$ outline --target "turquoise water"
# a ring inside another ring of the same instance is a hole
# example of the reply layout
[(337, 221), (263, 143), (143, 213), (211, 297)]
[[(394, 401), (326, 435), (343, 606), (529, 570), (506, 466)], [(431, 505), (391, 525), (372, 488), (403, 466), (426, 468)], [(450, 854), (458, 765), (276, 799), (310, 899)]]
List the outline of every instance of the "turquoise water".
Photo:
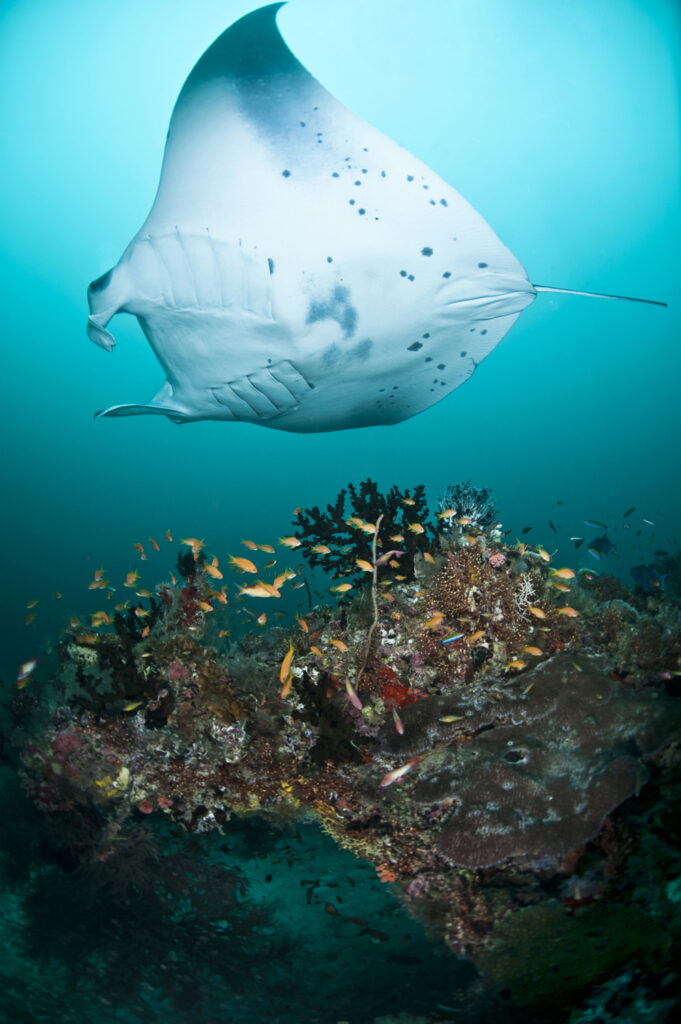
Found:
[[(3, 5), (0, 26), (3, 160), (0, 235), (3, 301), (2, 431), (6, 442), (3, 460), (3, 670), (9, 676), (73, 615), (92, 608), (86, 586), (99, 565), (115, 581), (136, 563), (133, 543), (164, 532), (203, 537), (217, 553), (231, 552), (245, 534), (268, 540), (288, 530), (292, 508), (329, 501), (346, 482), (372, 476), (381, 485), (425, 483), (433, 502), (446, 484), (470, 478), (494, 491), (506, 529), (534, 525), (533, 539), (550, 543), (549, 518), (567, 534), (581, 534), (588, 515), (609, 523), (631, 506), (657, 526), (622, 536), (615, 571), (649, 559), (648, 547), (672, 549), (679, 504), (679, 269), (676, 246), (680, 223), (678, 102), (680, 15), (674, 2), (561, 3), (428, 0), (398, 12), (390, 2), (294, 0), (278, 14), (281, 33), (301, 61), (345, 104), (429, 164), (477, 208), (538, 283), (666, 300), (668, 308), (541, 294), (469, 382), (428, 412), (394, 427), (300, 436), (249, 425), (205, 422), (179, 427), (159, 417), (95, 422), (93, 412), (117, 401), (144, 401), (161, 386), (162, 372), (134, 319), (119, 316), (115, 354), (104, 353), (85, 338), (87, 284), (113, 265), (146, 216), (154, 197), (170, 112), (185, 76), (208, 44), (249, 5), (229, 2), (161, 2), (97, 4), (24, 0)], [(26, 603), (40, 597), (36, 620), (25, 628)]]

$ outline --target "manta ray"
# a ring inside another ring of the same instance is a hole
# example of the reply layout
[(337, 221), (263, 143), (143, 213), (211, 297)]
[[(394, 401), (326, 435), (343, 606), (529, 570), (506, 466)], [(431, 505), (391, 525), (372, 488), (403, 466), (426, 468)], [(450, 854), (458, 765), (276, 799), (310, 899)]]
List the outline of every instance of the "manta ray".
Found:
[(312, 432), (395, 424), (429, 408), (462, 384), (505, 335), (539, 291), (571, 291), (532, 284), (522, 266), (475, 209), (429, 167), (339, 103), (292, 54), (277, 29), (276, 16), (282, 2), (259, 8), (234, 23), (204, 53), (184, 83), (171, 117), (157, 195), (149, 215), (115, 267), (89, 285), (88, 338), (110, 352), (116, 342), (106, 326), (117, 312), (135, 315), (166, 375), (164, 385), (147, 404), (118, 404), (100, 411), (97, 416), (160, 414), (177, 423), (207, 419), (251, 422), (287, 431)]

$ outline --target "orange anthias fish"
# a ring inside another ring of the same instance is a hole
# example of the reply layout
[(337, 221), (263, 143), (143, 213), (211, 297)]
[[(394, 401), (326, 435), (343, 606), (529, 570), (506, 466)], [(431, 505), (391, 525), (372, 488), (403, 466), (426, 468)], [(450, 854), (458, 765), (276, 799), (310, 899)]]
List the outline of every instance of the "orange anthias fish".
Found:
[(553, 576), (558, 579), (563, 580), (567, 580), (575, 578), (575, 572), (568, 568), (562, 568), (560, 569), (552, 569)]
[(414, 756), (405, 764), (387, 773), (383, 778), (380, 784), (380, 787), (386, 787), (391, 785), (396, 781), (403, 777), (412, 770), (414, 766), (418, 763), (418, 757)]
[(328, 588), (332, 591), (337, 592), (342, 594), (347, 593), (351, 588), (352, 590), (352, 585), (348, 583), (344, 583)]
[(358, 710), (362, 710), (362, 704), (354, 687), (350, 680), (346, 678), (345, 685), (347, 695), (354, 707)]
[(146, 560), (147, 556), (146, 555), (142, 543), (135, 543), (134, 546), (139, 555), (141, 560)]
[(203, 568), (206, 573), (213, 578), (218, 579), (223, 579), (223, 575), (218, 566), (218, 560), (217, 556), (214, 556), (211, 563), (204, 564)]
[(165, 533), (166, 540), (170, 543), (174, 542), (173, 541), (173, 538), (170, 529), (167, 529)]
[(506, 666), (507, 670), (519, 671), (527, 667), (527, 663), (520, 659), (516, 659), (509, 662)]
[(38, 659), (33, 659), (21, 664), (18, 669), (17, 676), (17, 687), (21, 689), (25, 686), (38, 664)]
[(272, 545), (268, 544), (257, 544), (257, 549), (265, 553), (273, 554), (275, 553), (275, 549)]
[(280, 693), (280, 699), (285, 699), (289, 694), (293, 679), (293, 676), (290, 672), (289, 674), (283, 683), (282, 689)]
[(557, 614), (572, 618), (579, 616), (579, 612), (571, 606), (566, 606), (557, 610)]
[(181, 539), (182, 544), (191, 548), (194, 559), (196, 560), (201, 549), (205, 546), (205, 542), (196, 538)]
[(148, 538), (151, 544), (155, 551), (160, 551), (160, 548), (158, 544), (155, 540), (155, 539), (150, 536), (149, 538)]
[(551, 559), (550, 553), (541, 547), (537, 546), (535, 549), (540, 558), (546, 563), (550, 563)]
[(200, 600), (197, 602), (199, 606), (205, 613), (209, 613), (214, 611), (213, 606), (208, 602)]
[(523, 652), (530, 654), (534, 656), (542, 656), (544, 652), (539, 648), (535, 646), (525, 646), (522, 648)]
[(289, 548), (294, 549), (301, 546), (301, 541), (294, 536), (288, 536), (278, 538), (280, 544)]
[(249, 573), (257, 573), (257, 568), (253, 562), (246, 558), (231, 556), (230, 554), (230, 564), (237, 568), (239, 571)]
[(456, 514), (455, 509), (450, 508), (442, 511), (438, 513), (437, 518), (447, 520), (453, 518)]
[(258, 550), (258, 544), (248, 539), (242, 539), (240, 542), (250, 550)]
[(330, 644), (334, 646), (341, 651), (345, 652), (348, 651), (348, 646), (341, 640), (335, 639), (330, 640)]
[(356, 564), (362, 571), (370, 573), (374, 573), (374, 567), (371, 563), (364, 559), (356, 559)]
[(267, 622), (267, 615), (266, 613), (262, 613), (256, 620), (257, 624), (262, 626), (266, 624)]
[(430, 619), (425, 623), (423, 628), (430, 629), (434, 629), (440, 626), (445, 618), (444, 613), (436, 611)]
[(527, 605), (527, 610), (534, 616), (540, 619), (546, 619), (546, 612), (542, 609), (536, 606), (531, 606)]
[(310, 650), (313, 653), (319, 658), (323, 658), (323, 654), (319, 647), (315, 645), (311, 645)]
[(424, 533), (425, 529), (421, 523), (416, 522), (414, 523), (408, 524), (408, 529), (415, 534), (419, 535)]
[(129, 588), (135, 588), (140, 575), (137, 571), (129, 571), (126, 576), (123, 586)]
[(312, 552), (324, 555), (331, 553), (331, 549), (326, 545), (322, 544), (316, 544), (311, 549)]
[(466, 642), (470, 644), (476, 643), (479, 640), (485, 635), (485, 630), (480, 629), (475, 632), (470, 636), (466, 638)]
[(289, 675), (294, 655), (294, 648), (292, 643), (290, 643), (288, 651), (281, 664), (279, 676), (281, 681), (283, 684)]
[(309, 627), (306, 621), (300, 615), (296, 615), (296, 620), (301, 629), (306, 633), (309, 633)]
[(430, 564), (435, 564), (435, 560), (433, 556), (430, 552), (425, 552), (423, 556), (424, 560)]
[(295, 578), (296, 574), (290, 570), (287, 570), (277, 576), (273, 581), (272, 586), (278, 590), (287, 580)]
[(251, 586), (241, 587), (239, 590), (239, 596), (256, 597), (260, 598), (281, 597), (280, 592), (270, 585), (260, 582)]
[(39, 599), (32, 599), (27, 602), (26, 608), (30, 610), (31, 609), (35, 608), (39, 603)]

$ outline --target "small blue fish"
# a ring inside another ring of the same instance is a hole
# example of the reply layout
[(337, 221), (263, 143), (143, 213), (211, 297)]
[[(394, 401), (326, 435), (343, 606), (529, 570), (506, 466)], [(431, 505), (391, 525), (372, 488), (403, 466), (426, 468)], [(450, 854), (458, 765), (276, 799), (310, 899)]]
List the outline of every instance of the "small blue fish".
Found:
[(606, 530), (608, 529), (607, 525), (599, 521), (593, 520), (588, 520), (586, 519), (582, 522), (589, 527)]
[(460, 632), (459, 634), (455, 634), (440, 641), (441, 646), (463, 638), (464, 634)]

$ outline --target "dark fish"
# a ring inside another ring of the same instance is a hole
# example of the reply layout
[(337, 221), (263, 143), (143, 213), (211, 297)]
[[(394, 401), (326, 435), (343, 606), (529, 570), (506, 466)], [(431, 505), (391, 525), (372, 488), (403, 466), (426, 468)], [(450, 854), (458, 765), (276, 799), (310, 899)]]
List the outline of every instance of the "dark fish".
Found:
[(557, 499), (557, 504), (560, 506), (564, 505), (564, 501), (560, 499)]
[(555, 534), (556, 533), (559, 532), (558, 531), (556, 527), (551, 520), (548, 520), (548, 524)]
[(623, 515), (623, 518), (626, 518), (632, 514), (636, 509), (635, 505), (634, 507), (629, 508)]
[(524, 535), (531, 531), (532, 527), (530, 526), (526, 526), (521, 530), (522, 535)]
[(609, 539), (606, 533), (596, 538), (592, 541), (588, 550), (598, 558), (608, 554), (614, 549), (615, 546)]
[(658, 556), (665, 557), (663, 556), (668, 556), (669, 552), (665, 550), (661, 549), (659, 549), (655, 551), (655, 555)]
[(575, 549), (578, 549), (584, 542), (585, 538), (574, 538), (574, 541), (573, 541)]
[(630, 573), (636, 584), (642, 586), (645, 592), (648, 593), (656, 589), (664, 589), (665, 581), (668, 574), (659, 574), (653, 565), (641, 565), (631, 568)]

